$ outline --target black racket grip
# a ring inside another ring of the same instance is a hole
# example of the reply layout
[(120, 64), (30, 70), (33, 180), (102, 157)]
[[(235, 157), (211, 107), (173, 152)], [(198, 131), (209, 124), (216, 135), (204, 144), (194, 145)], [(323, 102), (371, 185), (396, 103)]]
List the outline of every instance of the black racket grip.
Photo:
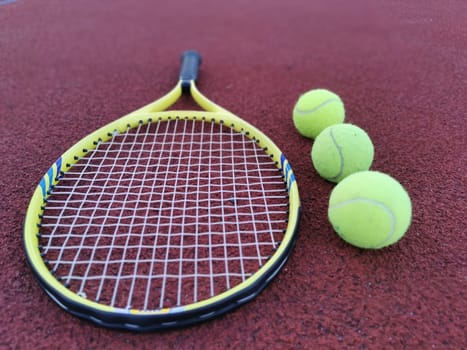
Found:
[(201, 63), (201, 55), (196, 51), (191, 50), (189, 51), (185, 51), (182, 56), (182, 61), (180, 73), (180, 80), (183, 91), (189, 91), (190, 87), (192, 81), (196, 81), (198, 74), (199, 67)]

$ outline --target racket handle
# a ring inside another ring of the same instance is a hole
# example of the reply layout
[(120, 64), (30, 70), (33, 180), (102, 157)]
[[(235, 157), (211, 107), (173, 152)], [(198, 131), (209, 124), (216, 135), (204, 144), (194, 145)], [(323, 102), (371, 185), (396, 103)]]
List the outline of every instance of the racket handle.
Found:
[(183, 91), (189, 91), (192, 81), (196, 81), (198, 74), (199, 67), (201, 63), (201, 58), (200, 54), (196, 51), (189, 50), (191, 51), (185, 51), (182, 56), (182, 61), (180, 73), (180, 80)]

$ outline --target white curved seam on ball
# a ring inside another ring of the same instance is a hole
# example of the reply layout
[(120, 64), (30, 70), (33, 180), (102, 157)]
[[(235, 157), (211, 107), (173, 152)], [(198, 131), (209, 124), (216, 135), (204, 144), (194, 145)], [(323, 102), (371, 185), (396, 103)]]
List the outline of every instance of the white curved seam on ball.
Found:
[(344, 159), (342, 151), (342, 149), (338, 144), (333, 134), (333, 128), (331, 128), (330, 131), (330, 136), (333, 143), (337, 149), (340, 159), (340, 168), (338, 174), (333, 177), (327, 178), (332, 181), (335, 180), (336, 180), (342, 175), (344, 167)]
[(313, 113), (319, 109), (330, 103), (335, 102), (339, 102), (339, 99), (335, 98), (331, 98), (327, 100), (309, 110), (304, 110), (297, 107), (295, 110), (298, 114), (304, 114)]
[(393, 213), (384, 203), (374, 200), (366, 198), (356, 197), (358, 198), (353, 198), (339, 203), (334, 205), (330, 206), (330, 210), (342, 207), (346, 205), (351, 204), (357, 202), (365, 202), (370, 204), (375, 205), (383, 209), (388, 215), (391, 221), (392, 226), (390, 232), (385, 239), (380, 242), (375, 248), (378, 248), (382, 246), (390, 239), (391, 239), (395, 232), (395, 228), (396, 222), (395, 217)]

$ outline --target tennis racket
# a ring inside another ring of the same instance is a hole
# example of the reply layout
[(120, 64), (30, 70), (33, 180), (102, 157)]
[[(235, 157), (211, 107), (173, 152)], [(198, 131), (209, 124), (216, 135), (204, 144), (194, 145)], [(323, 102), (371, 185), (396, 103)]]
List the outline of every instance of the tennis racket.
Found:
[[(50, 167), (36, 188), (27, 211), (24, 227), (24, 245), (28, 261), (41, 286), (59, 306), (74, 315), (111, 328), (145, 331), (185, 326), (210, 319), (242, 305), (257, 296), (276, 275), (287, 260), (295, 241), (300, 209), (299, 194), (294, 174), (288, 161), (276, 145), (258, 129), (204, 97), (195, 85), (201, 58), (195, 50), (183, 53), (179, 82), (167, 95), (89, 134), (69, 149)], [(204, 111), (166, 110), (184, 94), (190, 94)]]

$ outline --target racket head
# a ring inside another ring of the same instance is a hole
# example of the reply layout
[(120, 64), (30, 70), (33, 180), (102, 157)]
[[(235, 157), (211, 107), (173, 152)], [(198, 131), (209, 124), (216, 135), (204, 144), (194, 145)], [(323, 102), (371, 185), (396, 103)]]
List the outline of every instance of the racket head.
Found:
[[(261, 292), (273, 279), (285, 263), (295, 243), (300, 213), (300, 203), (297, 184), (289, 162), (277, 146), (265, 135), (255, 127), (209, 100), (195, 86), (196, 74), (186, 80), (181, 73), (180, 82), (164, 97), (101, 128), (82, 139), (63, 154), (48, 170), (35, 190), (30, 202), (25, 218), (23, 240), (27, 258), (34, 274), (47, 294), (62, 308), (75, 315), (106, 327), (142, 331), (147, 331), (185, 326), (215, 317), (248, 302)], [(122, 305), (111, 305), (94, 300), (71, 289), (48, 263), (43, 247), (44, 214), (48, 209), (48, 203), (54, 195), (54, 191), (77, 164), (102, 145), (133, 130), (153, 124), (166, 126), (170, 123), (184, 123), (188, 125), (203, 123), (213, 128), (224, 129), (251, 141), (257, 151), (263, 151), (280, 174), (287, 199), (286, 217), (280, 240), (274, 248), (271, 257), (261, 263), (256, 271), (238, 283), (217, 293), (179, 305), (175, 303), (148, 308)], [(192, 97), (206, 111), (165, 111), (176, 102), (187, 88), (187, 83)]]

